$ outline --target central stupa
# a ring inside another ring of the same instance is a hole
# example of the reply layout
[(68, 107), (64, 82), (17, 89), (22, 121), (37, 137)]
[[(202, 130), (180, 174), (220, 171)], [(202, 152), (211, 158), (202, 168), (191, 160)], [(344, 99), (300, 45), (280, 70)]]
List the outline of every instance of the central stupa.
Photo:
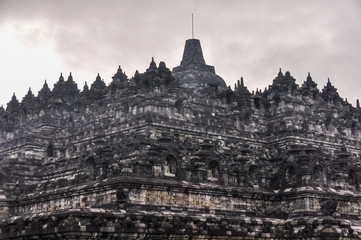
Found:
[(198, 39), (187, 39), (185, 46), (183, 56), (180, 66), (173, 68), (173, 76), (181, 82), (182, 86), (189, 88), (193, 88), (210, 85), (215, 85), (222, 88), (226, 88), (226, 84), (224, 80), (219, 76), (215, 74), (214, 66), (207, 65), (204, 59), (200, 42)]

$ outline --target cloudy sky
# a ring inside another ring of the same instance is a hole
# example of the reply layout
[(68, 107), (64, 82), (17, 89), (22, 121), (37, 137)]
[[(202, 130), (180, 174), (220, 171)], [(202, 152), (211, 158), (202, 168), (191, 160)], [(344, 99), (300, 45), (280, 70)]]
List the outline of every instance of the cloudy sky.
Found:
[(130, 78), (136, 70), (144, 72), (153, 56), (156, 62), (165, 61), (169, 69), (179, 65), (182, 56), (185, 40), (191, 38), (191, 13), (195, 14), (195, 38), (200, 39), (207, 64), (215, 66), (216, 71), (231, 87), (242, 75), (249, 90), (263, 89), (271, 83), (281, 66), (283, 72), (290, 71), (300, 86), (309, 72), (321, 90), (326, 83), (328, 76), (341, 95), (354, 105), (356, 100), (361, 97), (361, 0), (304, 0), (300, 1), (280, 0), (184, 0), (180, 1), (164, 0), (95, 1), (87, 0), (64, 0), (60, 1), (38, 0), (0, 0), (0, 104), (7, 105), (13, 93), (21, 100), (30, 86), (34, 94), (38, 92), (46, 79), (51, 88), (58, 79), (61, 71), (67, 77), (70, 71), (81, 90), (86, 80), (91, 85), (98, 72), (105, 81), (109, 83), (119, 64)]

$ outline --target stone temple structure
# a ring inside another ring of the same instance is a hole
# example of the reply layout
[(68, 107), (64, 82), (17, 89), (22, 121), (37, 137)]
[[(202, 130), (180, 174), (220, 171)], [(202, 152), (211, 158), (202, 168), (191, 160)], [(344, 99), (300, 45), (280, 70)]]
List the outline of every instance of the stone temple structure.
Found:
[(119, 66), (110, 85), (106, 85), (99, 75), (93, 83), (80, 92), (70, 73), (66, 81), (62, 75), (51, 90), (46, 82), (36, 97), (30, 90), (20, 103), (14, 94), (6, 109), (0, 108), (0, 239), (290, 239), (361, 239), (361, 109), (358, 102), (356, 108), (341, 98), (330, 81), (320, 90), (309, 74), (304, 82), (299, 86), (289, 72), (279, 72), (265, 91), (249, 92), (242, 78), (231, 90), (204, 60), (199, 40), (191, 39), (186, 42), (182, 63), (171, 71), (163, 61), (157, 65), (152, 58), (149, 68), (142, 73), (137, 72), (129, 79)]

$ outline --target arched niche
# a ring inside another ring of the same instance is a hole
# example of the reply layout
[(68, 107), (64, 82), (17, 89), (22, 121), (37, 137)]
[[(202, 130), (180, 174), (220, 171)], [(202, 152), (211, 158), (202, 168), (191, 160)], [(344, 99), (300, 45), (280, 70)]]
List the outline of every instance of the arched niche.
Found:
[(208, 165), (207, 178), (210, 180), (219, 180), (220, 176), (220, 170), (218, 162), (214, 160), (210, 161)]
[(313, 169), (313, 179), (314, 183), (318, 184), (322, 184), (324, 180), (324, 173), (323, 168), (319, 165), (315, 165)]
[(358, 183), (357, 174), (355, 170), (354, 169), (350, 169), (348, 172), (348, 183), (350, 186), (354, 186), (357, 187)]
[(182, 114), (183, 114), (184, 110), (183, 106), (183, 102), (182, 100), (178, 100), (175, 102), (175, 106), (177, 113)]
[(251, 186), (256, 185), (258, 185), (259, 170), (257, 166), (253, 165), (251, 165), (248, 170), (248, 182)]
[(164, 175), (166, 176), (175, 177), (177, 173), (177, 161), (175, 156), (170, 154), (171, 155), (167, 155), (164, 162)]
[(96, 166), (95, 159), (92, 157), (91, 157), (87, 159), (85, 165), (85, 174), (87, 178), (91, 180), (95, 180), (96, 178)]
[(54, 147), (52, 143), (51, 143), (47, 146), (46, 153), (47, 153), (47, 157), (54, 157)]
[(144, 88), (146, 93), (149, 93), (150, 91), (151, 85), (150, 87), (150, 83), (147, 79), (144, 83)]
[(291, 165), (289, 166), (285, 169), (284, 178), (286, 185), (292, 185), (296, 183), (296, 171), (294, 166)]

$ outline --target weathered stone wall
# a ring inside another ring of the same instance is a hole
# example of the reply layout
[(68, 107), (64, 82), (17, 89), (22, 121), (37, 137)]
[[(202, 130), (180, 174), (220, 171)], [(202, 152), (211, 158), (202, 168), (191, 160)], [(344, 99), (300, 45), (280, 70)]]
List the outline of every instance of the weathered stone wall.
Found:
[(94, 239), (105, 238), (112, 239), (116, 238), (127, 239), (200, 239), (268, 239), (272, 238), (283, 239), (303, 239), (307, 238), (318, 239), (338, 239), (342, 237), (346, 239), (356, 239), (360, 237), (359, 228), (355, 227), (356, 221), (352, 220), (336, 220), (332, 218), (312, 217), (293, 218), (288, 220), (281, 219), (235, 216), (228, 217), (221, 214), (197, 213), (186, 211), (175, 212), (167, 209), (157, 212), (149, 211), (136, 214), (125, 211), (109, 211), (89, 208), (84, 210), (76, 209), (65, 212), (27, 216), (22, 219), (14, 219), (2, 228), (1, 237), (8, 239), (24, 239), (35, 236), (47, 239), (57, 239), (61, 238), (74, 239)]

